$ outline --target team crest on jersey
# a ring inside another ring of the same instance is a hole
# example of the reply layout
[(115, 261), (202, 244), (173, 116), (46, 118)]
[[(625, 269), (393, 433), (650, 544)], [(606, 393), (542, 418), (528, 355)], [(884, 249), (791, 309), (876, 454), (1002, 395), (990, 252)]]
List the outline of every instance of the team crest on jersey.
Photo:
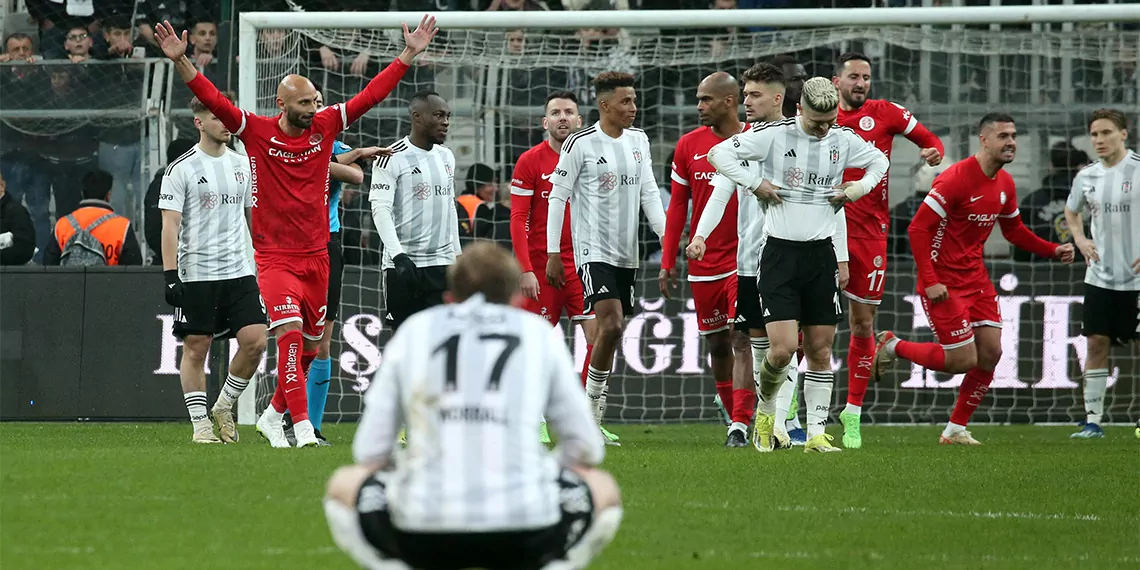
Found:
[(219, 197), (217, 193), (213, 192), (207, 192), (201, 196), (201, 206), (205, 209), (213, 209), (218, 205), (219, 201)]
[(875, 120), (869, 116), (865, 116), (860, 119), (859, 124), (860, 129), (864, 131), (870, 131), (874, 129), (875, 125)]
[(785, 184), (791, 187), (796, 188), (802, 185), (804, 181), (804, 173), (801, 169), (794, 167), (787, 169), (784, 173), (784, 180)]
[(235, 173), (235, 178), (236, 182), (240, 185), (244, 185), (245, 181), (245, 176), (243, 171), (237, 170)]
[(873, 264), (875, 268), (881, 268), (883, 263), (883, 257), (881, 256), (876, 256), (873, 260)]
[(445, 170), (448, 176), (451, 176), (453, 173), (452, 167), (449, 163), (445, 163)]
[(611, 172), (601, 173), (599, 180), (602, 189), (609, 191), (614, 189), (617, 184), (617, 176)]
[(834, 164), (838, 162), (840, 155), (838, 146), (834, 145), (830, 147), (830, 151), (829, 155), (830, 161)]
[(642, 162), (642, 156), (639, 150), (635, 149), (633, 151), (633, 156), (635, 160), (638, 164)]
[(310, 145), (317, 145), (323, 141), (323, 135), (319, 133), (314, 133), (309, 137), (308, 141)]
[(1132, 185), (1131, 181), (1125, 180), (1122, 185), (1121, 188), (1122, 193), (1127, 193), (1131, 191)]
[(1001, 205), (1005, 204), (1007, 200), (1007, 196), (1005, 192), (1003, 190), (1000, 194), (1000, 201)]
[(421, 200), (427, 200), (431, 193), (431, 189), (430, 185), (425, 182), (421, 182), (416, 184), (413, 188), (413, 195), (416, 199)]

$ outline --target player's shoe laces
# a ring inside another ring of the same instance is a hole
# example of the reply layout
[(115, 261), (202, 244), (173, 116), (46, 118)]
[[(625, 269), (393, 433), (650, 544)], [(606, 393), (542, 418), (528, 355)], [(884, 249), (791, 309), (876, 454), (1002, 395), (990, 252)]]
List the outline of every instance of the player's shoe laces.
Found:
[(215, 436), (212, 423), (206, 421), (194, 426), (194, 430), (192, 438), (192, 442), (202, 444), (222, 443), (222, 441)]
[(315, 431), (310, 421), (306, 419), (300, 422), (294, 423), (294, 432), (296, 436), (296, 448), (311, 447), (319, 447), (319, 442), (316, 436)]
[(755, 419), (753, 430), (753, 444), (757, 451), (762, 452), (769, 452), (773, 451), (774, 445), (774, 439), (775, 414), (758, 414)]
[(801, 428), (795, 428), (788, 431), (792, 446), (804, 446), (807, 441), (806, 432)]
[(882, 331), (875, 336), (877, 341), (874, 356), (872, 362), (872, 382), (878, 382), (886, 372), (896, 359), (893, 349), (898, 339), (891, 331)]
[(274, 448), (286, 448), (291, 447), (286, 439), (283, 427), (282, 422), (278, 421), (270, 420), (267, 413), (263, 413), (256, 423), (255, 427), (256, 431), (264, 437), (270, 444)]
[(791, 438), (784, 423), (777, 420), (774, 424), (773, 435), (775, 449), (789, 449), (792, 447)]
[(232, 409), (226, 408), (220, 408), (215, 405), (212, 411), (213, 420), (216, 425), (221, 440), (225, 443), (234, 443), (238, 442), (239, 438)]
[(747, 428), (744, 424), (734, 423), (728, 428), (727, 437), (724, 446), (727, 448), (742, 448), (748, 446), (747, 433)]
[(1070, 435), (1070, 438), (1075, 439), (1085, 439), (1102, 438), (1106, 436), (1102, 428), (1096, 423), (1085, 423), (1081, 430)]
[(844, 447), (850, 449), (860, 449), (862, 444), (861, 435), (861, 415), (844, 410), (839, 416), (840, 421), (844, 427), (844, 431), (842, 441)]
[(826, 433), (821, 433), (807, 441), (804, 447), (806, 453), (816, 452), (825, 453), (842, 451), (842, 449), (831, 444), (834, 437)]
[(714, 403), (722, 420), (726, 426), (731, 426), (732, 422), (731, 417), (727, 409), (724, 407), (723, 402), (719, 394), (714, 396)]
[(540, 425), (540, 443), (546, 444), (550, 444), (551, 440), (547, 423), (544, 419)]
[(940, 438), (939, 443), (943, 445), (981, 445), (981, 442), (974, 439), (969, 431), (964, 429), (955, 432), (949, 436), (942, 435)]
[(319, 447), (331, 447), (332, 445), (323, 435), (319, 429), (314, 429), (314, 434), (317, 439)]

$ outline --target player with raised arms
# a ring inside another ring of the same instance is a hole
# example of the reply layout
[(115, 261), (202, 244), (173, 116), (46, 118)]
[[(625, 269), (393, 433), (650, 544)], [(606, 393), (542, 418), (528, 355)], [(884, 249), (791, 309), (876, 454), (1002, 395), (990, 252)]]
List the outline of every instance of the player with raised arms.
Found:
[[(775, 441), (776, 397), (787, 376), (792, 354), (797, 350), (797, 328), (802, 326), (804, 348), (808, 366), (803, 389), (808, 413), (806, 452), (839, 452), (825, 432), (834, 381), (830, 358), (836, 323), (842, 314), (839, 291), (845, 280), (839, 260), (846, 259), (846, 239), (836, 231), (845, 218), (839, 211), (846, 202), (857, 200), (878, 183), (890, 165), (886, 156), (845, 127), (832, 128), (838, 109), (838, 93), (829, 80), (817, 76), (805, 82), (798, 117), (758, 126), (712, 147), (708, 158), (721, 174), (753, 191), (759, 199), (769, 202), (765, 223), (768, 234), (760, 262), (759, 290), (770, 347), (760, 368), (760, 404), (754, 427), (754, 442), (760, 452), (772, 451)], [(843, 170), (849, 167), (866, 168), (864, 179), (840, 184)], [(760, 162), (759, 174), (743, 165), (744, 161)]]
[[(665, 228), (665, 214), (653, 170), (648, 137), (642, 130), (632, 127), (637, 111), (633, 74), (612, 71), (599, 73), (593, 81), (600, 114), (599, 122), (569, 136), (563, 144), (560, 159), (554, 171), (553, 187), (548, 206), (546, 275), (549, 283), (559, 287), (565, 284), (565, 270), (561, 250), (566, 204), (570, 199), (573, 250), (577, 271), (583, 285), (587, 311), (595, 312), (597, 332), (587, 374), (586, 391), (592, 402), (596, 420), (600, 428), (606, 407), (607, 383), (627, 316), (633, 313), (636, 273), (641, 258), (638, 237), (640, 214), (644, 212), (655, 234), (663, 236)], [(606, 431), (607, 441), (617, 445), (618, 437)]]
[[(542, 123), (548, 138), (522, 154), (516, 162), (512, 175), (510, 232), (514, 254), (522, 269), (520, 289), (526, 301), (523, 307), (556, 325), (564, 313), (572, 323), (582, 326), (587, 348), (581, 372), (581, 382), (585, 386), (595, 335), (594, 315), (586, 312), (582, 283), (576, 273), (569, 223), (562, 222), (561, 259), (566, 269), (562, 286), (552, 284), (544, 277), (547, 259), (546, 232), (549, 199), (553, 190), (552, 179), (564, 143), (571, 133), (581, 127), (577, 95), (568, 91), (556, 91), (548, 94)], [(540, 442), (549, 443), (549, 435), (544, 421), (541, 427)], [(535, 274), (536, 268), (544, 273), (541, 281)]]
[(917, 291), (937, 342), (916, 342), (899, 339), (889, 330), (878, 334), (872, 372), (877, 379), (897, 356), (931, 370), (954, 374), (965, 373), (950, 420), (939, 439), (942, 444), (978, 445), (966, 426), (988, 390), (1001, 355), (1001, 330), (1002, 324), (998, 296), (983, 261), (984, 245), (997, 222), (1005, 238), (1014, 246), (1047, 258), (1055, 258), (1070, 264), (1074, 256), (1073, 244), (1057, 245), (1039, 238), (1022, 223), (1013, 178), (1003, 167), (1015, 159), (1017, 129), (1012, 117), (1003, 113), (987, 113), (979, 122), (979, 151), (974, 155), (958, 162), (937, 176), (907, 231), (918, 272)]
[[(1106, 393), (1110, 350), (1113, 345), (1124, 346), (1140, 338), (1140, 196), (1140, 154), (1126, 148), (1128, 122), (1125, 113), (1115, 109), (1097, 109), (1092, 115), (1089, 125), (1090, 141), (1099, 160), (1079, 172), (1073, 181), (1071, 192), (1065, 208), (1065, 218), (1086, 263), (1082, 335), (1086, 336), (1088, 351), (1084, 369), (1084, 398), (1086, 413), (1085, 425), (1070, 437), (1081, 439), (1104, 437), (1104, 433), (1100, 426)], [(1090, 213), (1090, 238), (1085, 235), (1082, 211), (1087, 208)]]
[[(848, 317), (850, 326), (848, 358), (848, 394), (846, 406), (839, 416), (844, 428), (842, 441), (845, 448), (862, 447), (861, 428), (861, 411), (868, 384), (872, 374), (871, 365), (874, 354), (874, 318), (883, 295), (887, 260), (887, 233), (890, 223), (888, 191), (889, 172), (864, 198), (847, 205), (850, 280), (843, 293), (850, 300)], [(895, 136), (902, 135), (919, 147), (921, 158), (930, 166), (939, 165), (944, 153), (943, 143), (902, 106), (886, 100), (868, 99), (872, 75), (870, 59), (863, 54), (850, 52), (839, 56), (833, 81), (840, 95), (840, 110), (836, 124), (849, 128), (890, 157)], [(844, 173), (844, 181), (858, 180), (865, 174), (859, 169), (851, 169)]]
[[(226, 147), (232, 136), (227, 127), (196, 98), (189, 103), (200, 138), (198, 144), (169, 164), (163, 175), (158, 205), (162, 216), (161, 250), (164, 272), (166, 301), (175, 308), (174, 334), (184, 342), (179, 372), (185, 401), (193, 427), (193, 443), (235, 443), (238, 438), (232, 407), (255, 374), (266, 346), (266, 315), (258, 291), (254, 269), (247, 254), (249, 211), (252, 205), (251, 176), (248, 159)], [(204, 366), (211, 343), (215, 338), (237, 338), (239, 349), (230, 362), (228, 376), (211, 411), (221, 439), (216, 437), (206, 410), (207, 399)]]
[(317, 345), (323, 333), (329, 277), (328, 240), (329, 234), (328, 197), (329, 164), (335, 137), (390, 93), (418, 54), (425, 50), (437, 31), (434, 18), (425, 16), (413, 33), (404, 25), (405, 50), (359, 93), (347, 102), (317, 110), (315, 86), (305, 77), (290, 74), (281, 80), (277, 92), (278, 116), (265, 117), (240, 109), (223, 96), (186, 56), (187, 32), (179, 36), (167, 21), (154, 31), (159, 45), (194, 95), (243, 143), (248, 154), (252, 181), (252, 239), (256, 255), (260, 293), (268, 311), (269, 329), (276, 334), (278, 387), (270, 403), (255, 427), (274, 447), (289, 447), (282, 425), (284, 411), (291, 411), (298, 447), (319, 445), (308, 416), (305, 374), (317, 351)]
[[(409, 317), (385, 347), (383, 361), (369, 387), (353, 447), (355, 465), (340, 468), (330, 479), (324, 507), (333, 538), (361, 567), (375, 569), (442, 568), (491, 568), (582, 569), (614, 538), (623, 516), (618, 486), (609, 474), (598, 469), (606, 450), (561, 333), (544, 319), (516, 307), (524, 302), (519, 292), (520, 268), (509, 253), (495, 244), (475, 242), (448, 271), (447, 305), (432, 307)], [(533, 436), (545, 415), (559, 439), (552, 453)], [(394, 443), (399, 426), (407, 424), (408, 447), (400, 451)]]

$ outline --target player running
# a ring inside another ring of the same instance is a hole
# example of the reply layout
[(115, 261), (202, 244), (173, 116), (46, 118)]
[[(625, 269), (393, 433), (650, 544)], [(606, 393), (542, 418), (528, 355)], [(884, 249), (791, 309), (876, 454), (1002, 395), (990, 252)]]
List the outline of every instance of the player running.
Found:
[[(770, 202), (765, 220), (768, 235), (760, 263), (759, 289), (770, 346), (760, 370), (760, 405), (753, 432), (756, 448), (764, 453), (774, 448), (776, 397), (787, 376), (791, 358), (797, 347), (797, 325), (802, 326), (807, 368), (804, 385), (808, 424), (805, 451), (837, 452), (825, 430), (834, 380), (830, 358), (836, 323), (843, 312), (838, 295), (845, 279), (838, 261), (846, 252), (845, 238), (832, 239), (844, 218), (840, 210), (845, 203), (859, 199), (879, 182), (890, 164), (886, 156), (847, 128), (831, 128), (838, 111), (838, 93), (830, 81), (819, 77), (805, 81), (798, 118), (760, 125), (712, 147), (708, 158), (721, 174), (752, 190), (760, 199)], [(843, 170), (849, 166), (867, 169), (862, 180), (839, 184)], [(760, 162), (759, 175), (743, 164), (746, 160)]]
[[(850, 299), (849, 314), (850, 333), (848, 356), (848, 394), (846, 406), (839, 416), (844, 428), (842, 441), (845, 448), (861, 448), (861, 410), (871, 373), (871, 362), (874, 355), (874, 317), (883, 295), (887, 258), (887, 232), (889, 225), (888, 174), (862, 199), (847, 205), (850, 280), (843, 294)], [(840, 109), (837, 124), (850, 128), (890, 158), (895, 135), (903, 135), (919, 147), (922, 159), (932, 166), (940, 164), (944, 151), (943, 143), (905, 108), (893, 102), (867, 98), (871, 87), (871, 64), (869, 58), (859, 53), (844, 53), (839, 58), (833, 81), (840, 95)], [(859, 180), (865, 173), (860, 169), (850, 169), (844, 173), (843, 181)]]
[[(249, 209), (252, 205), (251, 174), (247, 158), (225, 147), (232, 135), (225, 125), (196, 97), (189, 103), (200, 138), (199, 143), (167, 166), (163, 176), (158, 206), (162, 213), (162, 251), (166, 301), (175, 308), (174, 334), (184, 342), (179, 371), (185, 400), (193, 427), (193, 443), (235, 443), (238, 439), (232, 407), (255, 374), (266, 345), (266, 314), (258, 293), (257, 280), (247, 254)], [(237, 338), (239, 349), (230, 363), (229, 374), (212, 411), (221, 440), (216, 437), (206, 410), (207, 399), (204, 366), (211, 343), (215, 338)]]
[[(587, 345), (586, 355), (581, 371), (581, 382), (585, 386), (595, 335), (594, 315), (586, 313), (582, 283), (576, 273), (569, 224), (563, 222), (561, 259), (566, 270), (564, 284), (560, 288), (535, 275), (535, 267), (544, 271), (547, 262), (546, 231), (549, 199), (553, 189), (551, 181), (564, 142), (573, 131), (581, 127), (577, 96), (570, 91), (556, 91), (547, 96), (546, 111), (542, 124), (549, 137), (522, 154), (516, 162), (512, 176), (510, 230), (514, 254), (523, 271), (520, 277), (520, 289), (525, 300), (524, 308), (543, 317), (556, 326), (563, 313), (575, 324), (581, 326)], [(549, 435), (545, 421), (541, 424), (540, 441), (550, 443)], [(608, 439), (611, 434), (602, 428)]]
[(186, 58), (187, 31), (179, 37), (167, 21), (155, 30), (159, 45), (194, 95), (219, 118), (227, 129), (242, 140), (248, 153), (252, 180), (252, 238), (256, 256), (260, 292), (268, 310), (269, 329), (276, 334), (278, 385), (270, 405), (255, 426), (273, 447), (288, 447), (281, 420), (287, 408), (292, 414), (298, 447), (319, 445), (308, 417), (305, 376), (323, 332), (328, 286), (329, 263), (327, 246), (329, 230), (327, 210), (329, 165), (334, 137), (389, 95), (419, 53), (425, 50), (437, 31), (434, 19), (426, 15), (413, 33), (404, 25), (405, 50), (366, 86), (364, 90), (345, 103), (316, 110), (316, 91), (310, 80), (298, 75), (287, 75), (278, 86), (277, 105), (281, 112), (276, 117), (263, 117), (236, 107)]
[[(1085, 425), (1070, 437), (1082, 439), (1105, 437), (1099, 424), (1103, 413), (1109, 367), (1108, 359), (1112, 344), (1123, 346), (1140, 338), (1140, 197), (1140, 154), (1128, 150), (1125, 145), (1128, 135), (1126, 114), (1116, 109), (1099, 109), (1093, 113), (1089, 125), (1090, 139), (1099, 161), (1081, 170), (1074, 179), (1071, 192), (1065, 208), (1065, 217), (1076, 247), (1080, 249), (1088, 265), (1085, 276), (1083, 332), (1087, 339), (1088, 351), (1084, 374)], [(1090, 213), (1091, 239), (1086, 236), (1081, 212), (1087, 207)]]
[[(472, 243), (448, 273), (448, 305), (431, 308), (410, 317), (389, 341), (381, 366), (365, 395), (363, 413), (353, 446), (355, 465), (341, 468), (331, 477), (323, 507), (335, 542), (362, 567), (373, 569), (444, 568), (539, 568), (575, 570), (583, 568), (614, 538), (623, 516), (618, 486), (610, 475), (596, 468), (606, 452), (561, 333), (537, 316), (511, 306), (521, 301), (518, 288), (520, 271), (510, 254), (495, 244)], [(532, 436), (545, 413), (559, 437), (558, 447), (551, 453)], [(409, 434), (407, 452), (393, 457), (395, 432), (405, 422)]]
[[(599, 122), (568, 137), (563, 145), (561, 155), (553, 176), (553, 188), (548, 207), (546, 275), (549, 283), (561, 287), (566, 282), (561, 246), (566, 204), (570, 200), (574, 258), (584, 291), (587, 311), (595, 312), (597, 332), (587, 374), (586, 392), (592, 401), (595, 418), (600, 428), (606, 407), (607, 383), (627, 316), (633, 313), (636, 270), (640, 264), (638, 233), (640, 214), (644, 212), (654, 232), (660, 237), (665, 231), (665, 214), (653, 170), (648, 139), (643, 130), (632, 127), (637, 110), (633, 75), (619, 72), (602, 72), (593, 81), (600, 114)], [(607, 441), (617, 445), (617, 437), (607, 432)]]
[(940, 438), (940, 444), (979, 445), (965, 427), (987, 392), (1001, 354), (1001, 317), (997, 294), (983, 262), (984, 244), (998, 222), (1006, 239), (1015, 246), (1038, 255), (1071, 263), (1075, 254), (1072, 244), (1059, 245), (1040, 239), (1022, 224), (1013, 178), (1003, 167), (1014, 160), (1016, 149), (1016, 128), (1013, 118), (1003, 113), (988, 113), (979, 123), (979, 152), (957, 163), (935, 177), (931, 190), (911, 222), (908, 232), (918, 274), (917, 291), (937, 342), (915, 342), (898, 339), (890, 330), (879, 333), (872, 371), (877, 379), (897, 356), (929, 369), (953, 374), (966, 373), (951, 418)]

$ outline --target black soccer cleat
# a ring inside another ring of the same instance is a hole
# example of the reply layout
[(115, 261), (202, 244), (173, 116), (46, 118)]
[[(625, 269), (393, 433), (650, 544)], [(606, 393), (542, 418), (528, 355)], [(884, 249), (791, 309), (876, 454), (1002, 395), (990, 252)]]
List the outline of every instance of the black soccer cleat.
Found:
[(318, 447), (331, 447), (332, 445), (323, 435), (319, 429), (315, 429), (314, 432), (318, 442)]
[(724, 444), (726, 448), (738, 448), (747, 447), (748, 444), (747, 435), (744, 430), (738, 429), (729, 429), (726, 440)]
[(290, 447), (296, 447), (296, 437), (294, 431), (293, 423), (290, 414), (286, 413), (283, 417), (283, 432)]

